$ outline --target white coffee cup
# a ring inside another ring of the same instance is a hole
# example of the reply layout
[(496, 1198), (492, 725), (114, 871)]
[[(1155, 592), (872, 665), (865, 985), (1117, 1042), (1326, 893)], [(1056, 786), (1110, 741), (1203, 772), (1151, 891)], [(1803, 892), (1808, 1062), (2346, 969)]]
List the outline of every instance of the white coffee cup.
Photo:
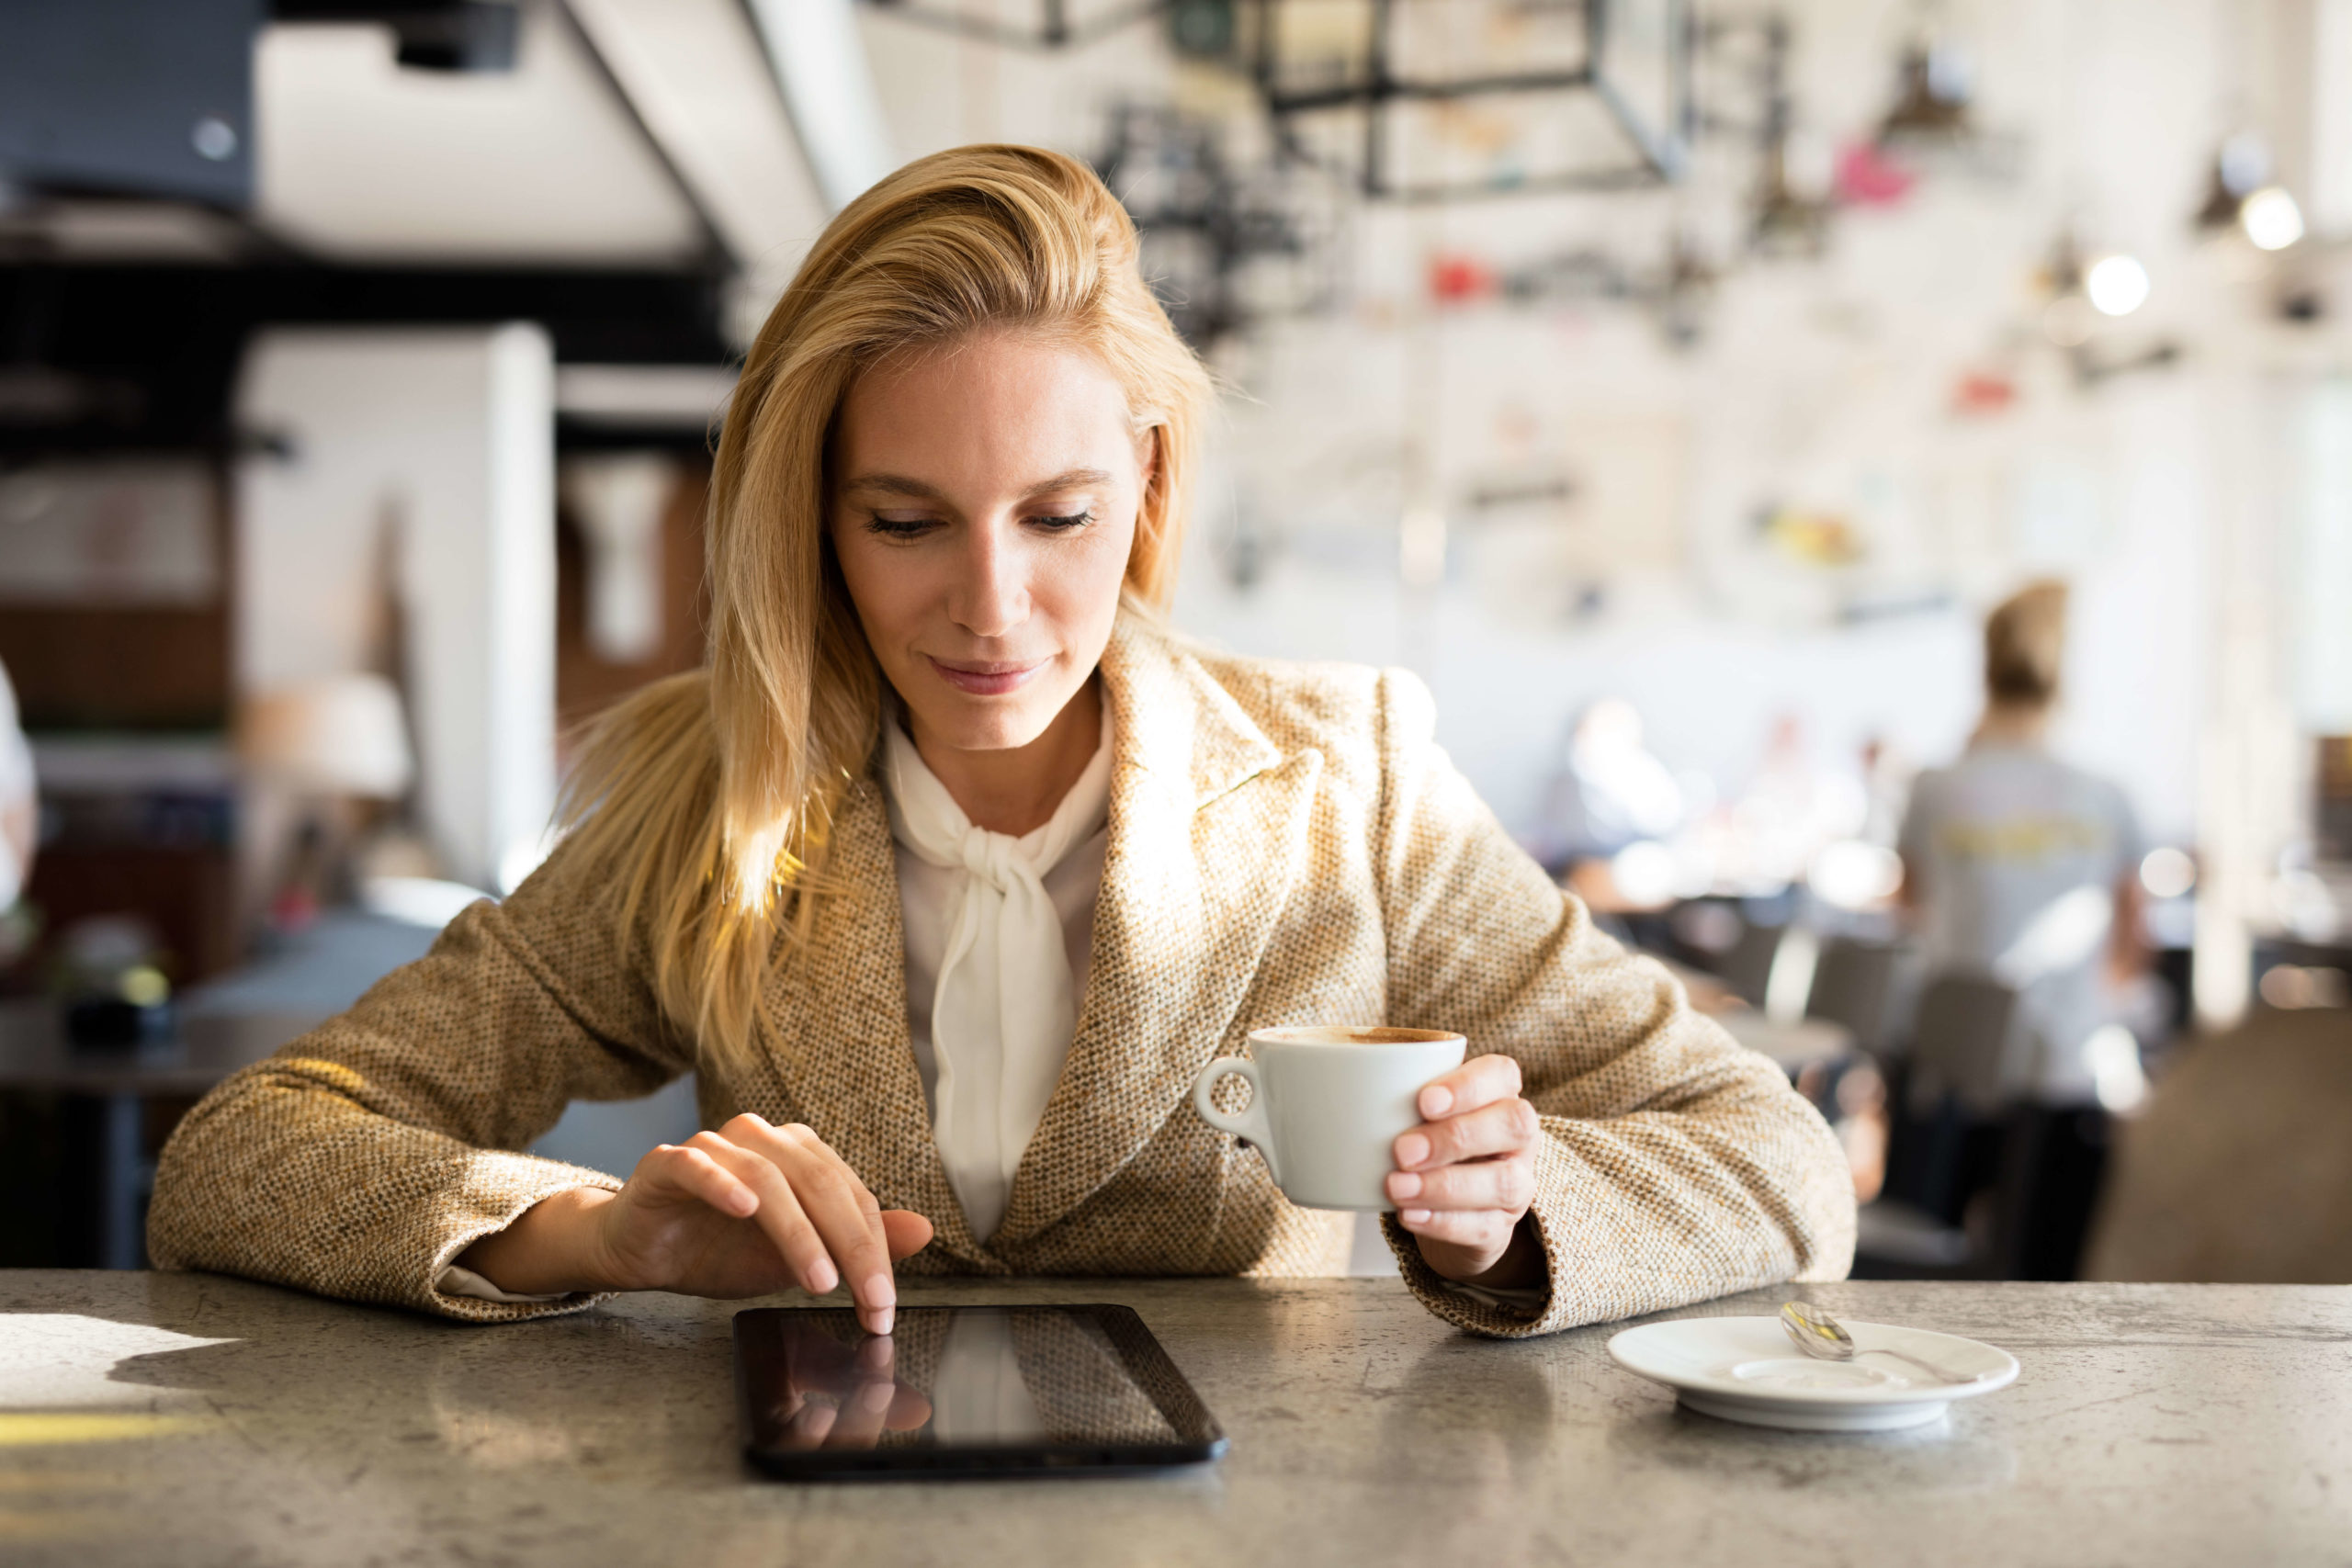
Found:
[[(1193, 1103), (1205, 1122), (1255, 1145), (1263, 1154), (1275, 1182), (1293, 1203), (1303, 1207), (1351, 1211), (1390, 1211), (1396, 1206), (1386, 1196), (1385, 1179), (1395, 1169), (1394, 1141), (1423, 1120), (1417, 1106), (1419, 1090), (1464, 1060), (1465, 1037), (1443, 1031), (1374, 1026), (1315, 1025), (1258, 1030), (1250, 1034), (1250, 1057), (1220, 1056), (1205, 1066), (1195, 1080)], [(1211, 1103), (1215, 1086), (1227, 1075), (1243, 1076), (1251, 1084), (1250, 1102), (1237, 1115), (1227, 1115)]]

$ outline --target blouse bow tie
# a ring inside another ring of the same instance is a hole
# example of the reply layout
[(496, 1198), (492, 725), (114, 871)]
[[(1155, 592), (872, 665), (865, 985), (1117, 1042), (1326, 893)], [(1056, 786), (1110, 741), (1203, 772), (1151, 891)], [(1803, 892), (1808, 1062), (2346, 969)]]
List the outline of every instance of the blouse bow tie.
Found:
[(1076, 1022), (1072, 978), (1059, 915), (1042, 879), (1070, 850), (1092, 835), (1107, 794), (1111, 751), (1105, 706), (1103, 744), (1046, 825), (1019, 838), (974, 826), (896, 722), (885, 728), (893, 835), (929, 865), (967, 873), (954, 911), (932, 1009), (932, 1042), (937, 1066), (933, 1115), (934, 1138), (976, 1236), (988, 1237), (1001, 1221), (1012, 1175), (1054, 1089)]

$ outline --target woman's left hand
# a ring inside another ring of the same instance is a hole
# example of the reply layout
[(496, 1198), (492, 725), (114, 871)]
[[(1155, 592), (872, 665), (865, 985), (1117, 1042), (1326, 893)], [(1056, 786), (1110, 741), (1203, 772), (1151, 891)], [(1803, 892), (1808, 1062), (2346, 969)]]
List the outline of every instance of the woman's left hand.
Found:
[(1397, 1137), (1393, 1147), (1397, 1168), (1386, 1180), (1401, 1225), (1414, 1235), (1424, 1259), (1441, 1277), (1500, 1289), (1541, 1286), (1547, 1275), (1541, 1243), (1525, 1219), (1535, 1190), (1535, 1150), (1542, 1133), (1536, 1110), (1521, 1096), (1520, 1064), (1509, 1055), (1488, 1055), (1472, 1059), (1421, 1089), (1417, 1106), (1426, 1121)]

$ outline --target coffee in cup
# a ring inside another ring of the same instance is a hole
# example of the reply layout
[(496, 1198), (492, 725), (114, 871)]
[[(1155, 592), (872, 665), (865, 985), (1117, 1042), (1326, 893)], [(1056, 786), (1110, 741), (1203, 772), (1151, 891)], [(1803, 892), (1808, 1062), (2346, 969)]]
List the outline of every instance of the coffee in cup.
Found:
[[(1419, 1089), (1464, 1060), (1466, 1039), (1452, 1032), (1385, 1026), (1311, 1025), (1257, 1030), (1250, 1035), (1250, 1057), (1216, 1057), (1197, 1075), (1193, 1089), (1194, 1109), (1210, 1125), (1252, 1143), (1262, 1152), (1276, 1184), (1292, 1202), (1302, 1207), (1352, 1211), (1391, 1211), (1396, 1206), (1386, 1196), (1386, 1177), (1395, 1170), (1394, 1140), (1423, 1120), (1417, 1104)], [(1247, 1078), (1251, 1090), (1248, 1106), (1229, 1116), (1211, 1102), (1216, 1085), (1227, 1075)]]

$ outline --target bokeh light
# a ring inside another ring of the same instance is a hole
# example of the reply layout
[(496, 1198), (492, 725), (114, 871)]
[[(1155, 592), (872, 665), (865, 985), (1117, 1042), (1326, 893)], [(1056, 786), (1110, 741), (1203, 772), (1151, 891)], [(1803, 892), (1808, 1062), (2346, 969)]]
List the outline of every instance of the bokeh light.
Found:
[(2085, 290), (2092, 305), (2103, 314), (2112, 317), (2126, 316), (2138, 309), (2147, 299), (2151, 288), (2149, 276), (2143, 264), (2131, 255), (2117, 254), (2103, 257), (2090, 267), (2085, 278)]

